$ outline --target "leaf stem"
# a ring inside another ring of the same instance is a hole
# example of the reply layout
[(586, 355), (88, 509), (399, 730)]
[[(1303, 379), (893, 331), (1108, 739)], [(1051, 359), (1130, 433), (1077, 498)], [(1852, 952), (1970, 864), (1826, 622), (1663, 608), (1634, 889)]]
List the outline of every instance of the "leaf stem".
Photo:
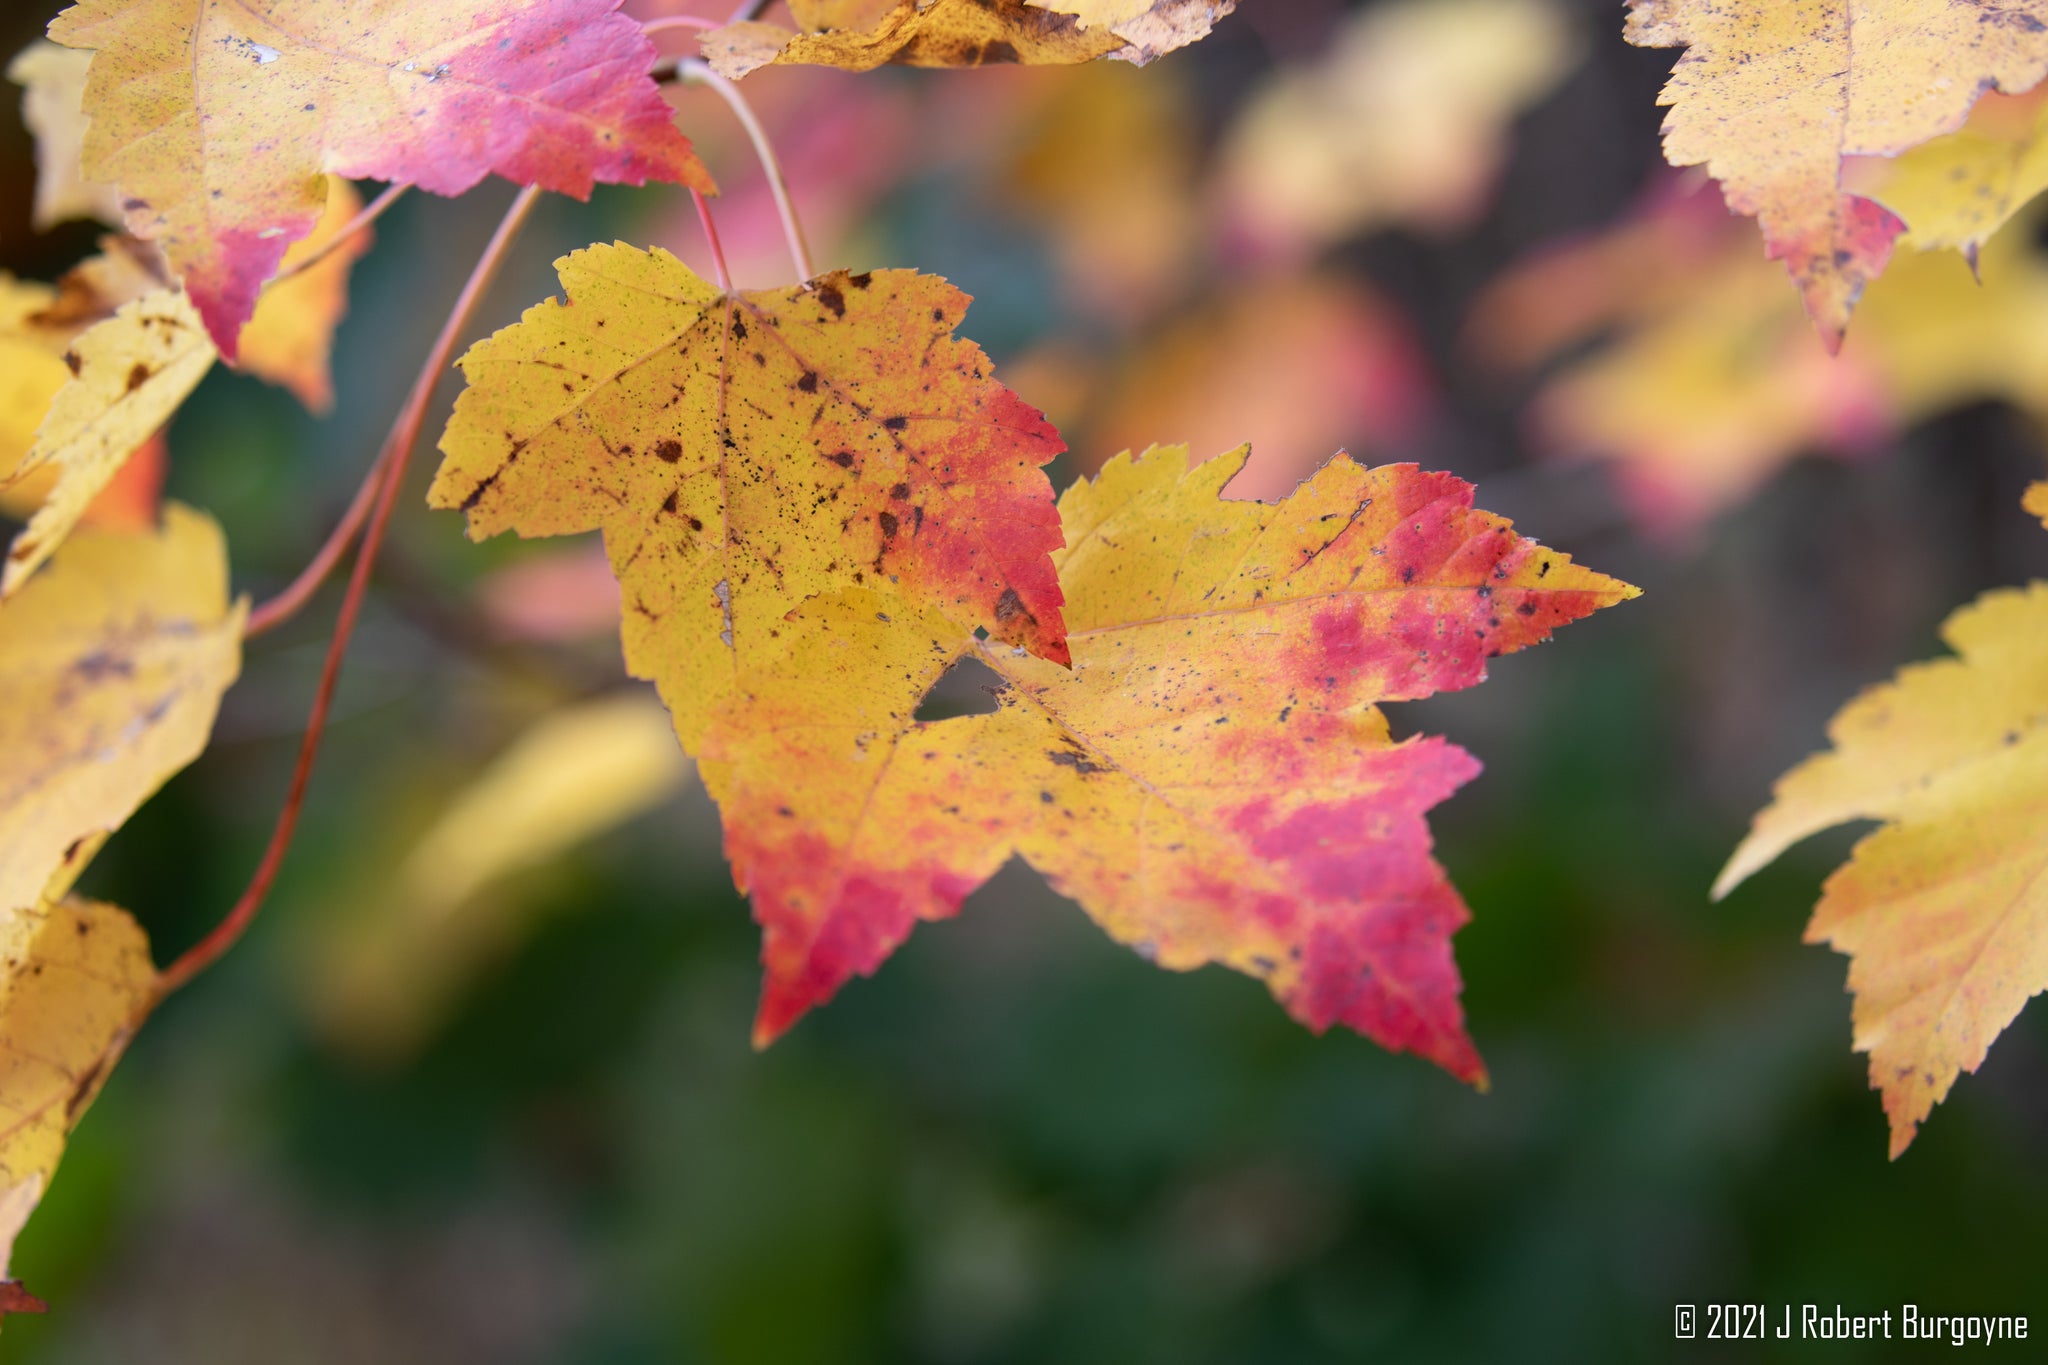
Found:
[(371, 572), (431, 398), (453, 354), (456, 343), (539, 198), (540, 190), (528, 185), (514, 200), (472, 271), (393, 426), (377, 462), (376, 496), (330, 642), (286, 798), (260, 862), (242, 895), (215, 928), (174, 961), (159, 976), (155, 998), (159, 1001), (195, 978), (237, 942), (259, 910), (275, 878), (294, 833), (344, 657), (364, 599)]
[(732, 293), (732, 283), (720, 240), (707, 201), (702, 193), (692, 187), (690, 192), (712, 254), (716, 280), (722, 291)]
[(724, 100), (744, 128), (761, 165), (777, 209), (791, 257), (800, 281), (809, 281), (816, 274), (802, 227), (797, 215), (785, 176), (764, 128), (735, 83), (720, 75), (701, 59), (681, 57), (676, 64), (679, 78), (709, 86)]
[(766, 9), (768, 0), (742, 0), (727, 22), (734, 23), (752, 20), (758, 17), (761, 12)]
[(264, 286), (266, 290), (312, 269), (356, 235), (370, 226), (390, 208), (412, 187), (408, 184), (400, 183), (389, 186), (341, 227), (329, 240), (309, 255), (273, 276)]

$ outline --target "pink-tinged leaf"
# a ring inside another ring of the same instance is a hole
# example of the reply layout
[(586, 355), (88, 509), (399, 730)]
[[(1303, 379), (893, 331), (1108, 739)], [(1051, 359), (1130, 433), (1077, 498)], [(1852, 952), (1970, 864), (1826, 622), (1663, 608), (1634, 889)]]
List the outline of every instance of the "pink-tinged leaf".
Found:
[(95, 52), (86, 83), (85, 173), (118, 184), (129, 230), (162, 246), (224, 356), (234, 360), (238, 333), (290, 245), (313, 231), (328, 192), (323, 173), (414, 184), (441, 195), (461, 194), (490, 174), (584, 199), (595, 183), (673, 182), (713, 189), (650, 74), (656, 49), (637, 23), (615, 12), (620, 0), (415, 0), (337, 5), (317, 0), (82, 0), (50, 24), (53, 40)]

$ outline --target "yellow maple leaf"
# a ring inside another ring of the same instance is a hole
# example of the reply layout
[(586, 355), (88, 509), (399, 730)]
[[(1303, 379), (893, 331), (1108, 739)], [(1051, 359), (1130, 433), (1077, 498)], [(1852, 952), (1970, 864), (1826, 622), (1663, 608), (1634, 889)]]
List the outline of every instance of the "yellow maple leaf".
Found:
[[(1849, 955), (1855, 1049), (1869, 1053), (1871, 1086), (1881, 1091), (1891, 1130), (1891, 1154), (1900, 1155), (1961, 1071), (1973, 1071), (2030, 996), (2048, 987), (2048, 848), (2039, 815), (2048, 799), (2048, 583), (1993, 592), (1952, 614), (1941, 632), (1954, 657), (1910, 665), (1845, 705), (1828, 727), (1833, 747), (1788, 771), (1714, 885), (1717, 899), (1810, 834), (1854, 819), (1884, 821), (1828, 880), (1805, 937)], [(2036, 493), (2029, 508), (2048, 511), (2048, 496)]]
[(223, 693), (238, 674), (244, 604), (228, 605), (226, 552), (219, 528), (204, 515), (170, 503), (160, 533), (141, 535), (83, 532), (73, 538), (48, 569), (0, 607), (0, 782), (0, 912), (36, 905), (63, 868), (76, 869), (78, 845), (121, 825), (148, 795), (201, 752)]
[(822, 65), (863, 72), (891, 63), (931, 67), (977, 66), (990, 63), (1073, 64), (1110, 56), (1140, 64), (1205, 36), (1234, 6), (1234, 0), (941, 0), (823, 4), (812, 1), (791, 6), (798, 29), (748, 19), (705, 33), (701, 49), (712, 67), (733, 80), (770, 64)]
[[(18, 367), (0, 389), (0, 508), (32, 521), (13, 547), (0, 594), (13, 590), (89, 511), (127, 462), (196, 387), (218, 353), (203, 332), (194, 332), (191, 308), (171, 285), (161, 255), (152, 245), (110, 235), (99, 254), (76, 265), (52, 289), (0, 279), (0, 357), (18, 356)], [(348, 272), (368, 245), (368, 233), (358, 233), (311, 267), (266, 289), (243, 334), (238, 368), (290, 390), (316, 414), (332, 406), (330, 362), (333, 332), (346, 310)], [(352, 184), (332, 177), (327, 207), (316, 230), (285, 255), (286, 266), (326, 249), (362, 206)], [(42, 429), (32, 441), (15, 449), (18, 431)]]
[(1391, 224), (1441, 229), (1463, 225), (1480, 209), (1506, 157), (1511, 121), (1555, 86), (1578, 57), (1578, 45), (1566, 20), (1547, 0), (1403, 0), (1356, 11), (1314, 62), (1286, 68), (1244, 104), (1222, 147), (1221, 174), (1233, 214), (1256, 239), (1304, 253), (1356, 232)]
[[(971, 626), (878, 585), (807, 603), (753, 660), (708, 735), (700, 768), (724, 818), (728, 858), (763, 927), (766, 976), (755, 1037), (766, 1043), (853, 976), (872, 972), (920, 920), (944, 919), (1012, 854), (1020, 854), (1118, 939), (1171, 970), (1218, 962), (1263, 979), (1294, 1015), (1319, 1030), (1341, 1021), (1393, 1049), (1414, 1051), (1475, 1082), (1485, 1073), (1463, 1025), (1449, 940), (1467, 912), (1430, 853), (1424, 813), (1478, 771), (1468, 754), (1433, 737), (1394, 743), (1377, 704), (1479, 683), (1490, 657), (1540, 642), (1556, 627), (1636, 592), (1516, 535), (1504, 520), (1472, 509), (1470, 485), (1408, 465), (1367, 470), (1340, 455), (1278, 505), (1219, 498), (1245, 451), (1189, 468), (1184, 448), (1118, 457), (1061, 498), (1073, 666), (1065, 669), (977, 637)], [(996, 713), (919, 722), (919, 699), (959, 659), (978, 659), (1006, 683)]]
[(116, 187), (86, 180), (80, 171), (86, 124), (82, 102), (90, 55), (39, 38), (15, 56), (7, 68), (7, 78), (23, 88), (22, 119), (36, 140), (36, 189), (31, 221), (37, 231), (46, 231), (58, 224), (76, 218), (94, 218), (111, 226), (122, 222)]
[(1951, 249), (1961, 252), (1974, 265), (1982, 245), (2048, 185), (2048, 88), (2039, 88), (2025, 96), (1984, 95), (1961, 130), (1934, 139), (1889, 160), (1872, 160), (1851, 168), (1844, 183), (1887, 206), (1907, 224), (1903, 243), (1918, 250)]
[(1664, 150), (1674, 166), (1703, 165), (1722, 184), (1729, 206), (1760, 221), (1772, 258), (1784, 260), (1825, 340), (1837, 347), (1864, 286), (1883, 270), (1903, 223), (1878, 203), (1839, 188), (1843, 159), (1853, 155), (1893, 156), (1960, 127), (1982, 91), (2024, 92), (2048, 74), (2048, 0), (2023, 0), (1997, 7), (1914, 0), (1631, 0), (1626, 36), (1640, 46), (1686, 48), (1659, 100), (1671, 108), (1664, 125)]
[(97, 1095), (132, 1034), (155, 1001), (156, 976), (143, 932), (125, 911), (108, 904), (67, 897), (44, 900), (0, 913), (0, 1070), (0, 1212), (0, 1275), (4, 1275), (16, 1238), (38, 1204), (60, 1160), (69, 1133)]
[(71, 532), (95, 496), (108, 485), (130, 454), (165, 422), (210, 369), (216, 354), (195, 311), (180, 290), (160, 289), (123, 305), (113, 317), (86, 330), (66, 355), (74, 376), (55, 396), (33, 447), (16, 468), (14, 478), (23, 478), (48, 465), (58, 472), (48, 495), (10, 546), (0, 580), (0, 598), (18, 591)]
[(1041, 465), (1064, 447), (1042, 416), (994, 380), (980, 348), (952, 336), (968, 298), (944, 280), (907, 271), (835, 272), (800, 287), (725, 295), (665, 252), (600, 244), (556, 262), (568, 300), (549, 300), (469, 352), (460, 363), (468, 379), (441, 445), (446, 457), (428, 496), (432, 505), (467, 510), (471, 534), (557, 535), (600, 529), (624, 595), (624, 644), (629, 668), (657, 681), (688, 749), (748, 653), (775, 637), (784, 615), (808, 597), (876, 577), (900, 581), (906, 594), (983, 626), (995, 637), (1065, 660), (1057, 582), (1048, 553), (1059, 544), (1057, 516)]

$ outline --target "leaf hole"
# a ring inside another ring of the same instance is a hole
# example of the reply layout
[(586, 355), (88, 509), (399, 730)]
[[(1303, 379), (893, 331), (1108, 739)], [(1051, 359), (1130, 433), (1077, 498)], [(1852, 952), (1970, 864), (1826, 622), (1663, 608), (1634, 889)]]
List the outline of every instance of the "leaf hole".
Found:
[(1005, 685), (1000, 675), (979, 659), (972, 656), (965, 656), (958, 660), (935, 682), (922, 699), (914, 715), (914, 720), (921, 722), (942, 720), (966, 715), (991, 714), (999, 709), (997, 697)]

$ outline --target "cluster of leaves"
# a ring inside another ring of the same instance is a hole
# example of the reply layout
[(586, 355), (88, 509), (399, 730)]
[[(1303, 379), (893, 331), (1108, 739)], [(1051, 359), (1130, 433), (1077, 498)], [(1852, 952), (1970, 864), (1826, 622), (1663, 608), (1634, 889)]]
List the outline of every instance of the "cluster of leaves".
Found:
[[(713, 234), (714, 280), (662, 250), (599, 243), (557, 261), (563, 293), (470, 350), (429, 502), (465, 513), (472, 536), (599, 533), (621, 596), (626, 667), (656, 685), (673, 731), (721, 808), (728, 859), (765, 936), (756, 1041), (767, 1043), (1020, 856), (1121, 942), (1170, 970), (1219, 963), (1259, 979), (1309, 1028), (1340, 1024), (1483, 1084), (1450, 946), (1468, 912), (1433, 856), (1425, 814), (1479, 771), (1471, 755), (1436, 736), (1395, 741), (1381, 705), (1476, 685), (1490, 660), (1636, 592), (1518, 534), (1453, 476), (1335, 457), (1277, 502), (1224, 499), (1245, 450), (1201, 462), (1142, 433), (1057, 499), (1043, 469), (1065, 442), (958, 331), (970, 300), (933, 274), (833, 270), (779, 289), (734, 289)], [(40, 139), (39, 219), (98, 215), (124, 230), (55, 285), (0, 279), (0, 474), (24, 525), (0, 575), (0, 896), (0, 1102), (26, 1117), (0, 1135), (0, 1259), (43, 1192), (69, 1131), (150, 1009), (234, 940), (282, 856), (354, 609), (440, 365), (538, 189), (585, 198), (596, 183), (685, 186), (703, 214), (715, 182), (673, 120), (655, 43), (613, 0), (532, 0), (479, 14), (453, 0), (414, 0), (375, 18), (314, 1), (82, 0), (12, 65)], [(328, 345), (374, 213), (406, 186), (456, 196), (493, 173), (524, 187), (312, 584), (359, 533), (362, 550), (291, 796), (250, 894), (214, 936), (159, 974), (131, 917), (70, 892), (98, 845), (205, 744), (247, 637), (301, 604), (230, 601), (226, 540), (203, 513), (156, 503), (164, 423), (218, 359), (326, 406)], [(1878, 0), (1828, 7), (1634, 0), (1631, 39), (1687, 48), (1666, 94), (1670, 159), (1704, 165), (1786, 265), (1829, 353), (1896, 246), (1962, 254), (2001, 284), (1999, 229), (2042, 184), (2035, 102), (1978, 105), (1987, 88), (2018, 95), (2048, 72), (2048, 24), (2029, 10)], [(2040, 834), (2027, 820), (2040, 757), (2043, 591), (1991, 596), (1951, 622), (1959, 660), (1911, 672), (1843, 712), (1835, 750), (1792, 773), (1723, 878), (1723, 891), (1806, 832), (1862, 815), (1890, 821), (1830, 884), (1811, 931), (1853, 954), (1858, 1030), (1902, 1147), (1936, 1100), (2041, 986)], [(1506, 363), (1525, 363), (1619, 322), (1626, 339), (1554, 389), (1550, 408), (1579, 441), (1631, 448), (1645, 505), (1691, 520), (1755, 482), (1761, 465), (1879, 405), (1900, 422), (1977, 384), (2033, 399), (2031, 366), (1937, 365), (1928, 315), (2010, 357), (2031, 339), (2041, 268), (2019, 252), (1997, 302), (1870, 305), (1842, 359), (1785, 367), (1778, 348), (1816, 343), (1706, 196), (1665, 200), (1623, 233), (1503, 283), (1478, 330)], [(1374, 10), (1321, 63), (1279, 86), (1230, 137), (1223, 176), (1249, 237), (1300, 254), (1373, 222), (1449, 220), (1475, 211), (1502, 122), (1557, 75), (1572, 46), (1551, 12), (1528, 0)], [(1143, 62), (1205, 36), (1229, 0), (791, 0), (793, 28), (742, 18), (701, 35), (710, 81), (779, 65)], [(447, 816), (401, 878), (408, 897), (453, 906), (489, 865), (534, 858), (678, 781), (675, 749), (650, 760), (643, 706), (564, 715), (508, 772), (575, 748), (620, 755), (617, 788), (573, 803), (513, 800), (514, 775)], [(920, 720), (926, 694), (970, 660), (999, 679), (993, 712)], [(1350, 125), (1466, 174), (1353, 176)], [(1476, 93), (1419, 121), (1391, 74), (1411, 52)], [(1681, 252), (1726, 277), (1726, 289), (1663, 289)], [(350, 181), (392, 186), (366, 210)]]
[[(1478, 771), (1474, 759), (1439, 739), (1394, 740), (1378, 704), (1478, 683), (1491, 659), (1634, 591), (1541, 548), (1473, 505), (1469, 484), (1402, 465), (1369, 470), (1342, 456), (1278, 505), (1221, 498), (1244, 453), (1193, 466), (1179, 447), (1120, 457), (1056, 502), (1042, 467), (1065, 447), (1043, 415), (995, 380), (982, 350), (955, 336), (969, 299), (943, 279), (910, 271), (830, 272), (792, 287), (747, 292), (701, 278), (665, 251), (598, 245), (558, 262), (565, 293), (471, 350), (430, 502), (467, 512), (472, 535), (600, 532), (622, 592), (627, 667), (657, 684), (675, 732), (721, 806), (735, 879), (753, 894), (767, 973), (755, 1035), (765, 1043), (1021, 854), (1121, 940), (1170, 969), (1219, 961), (1259, 978), (1311, 1028), (1342, 1023), (1477, 1083), (1485, 1070), (1465, 1030), (1449, 940), (1467, 912), (1431, 853), (1424, 813)], [(488, 174), (581, 197), (597, 182), (713, 187), (658, 88), (654, 43), (609, 0), (542, 0), (481, 21), (451, 0), (420, 0), (376, 25), (307, 0), (251, 9), (147, 0), (86, 0), (14, 65), (38, 115), (48, 216), (117, 211), (125, 232), (54, 288), (10, 281), (9, 344), (25, 357), (16, 484), (28, 514), (1, 584), (11, 770), (0, 804), (8, 931), (5, 1104), (39, 1117), (0, 1146), (10, 1241), (47, 1183), (67, 1132), (144, 1016), (247, 922), (275, 856), (224, 929), (159, 975), (130, 916), (67, 894), (103, 838), (202, 747), (247, 635), (284, 609), (229, 601), (226, 542), (205, 515), (174, 505), (106, 525), (106, 492), (218, 358), (325, 404), (327, 348), (367, 219), (352, 178), (459, 194)], [(797, 34), (746, 21), (704, 39), (714, 67), (737, 74), (770, 60), (853, 66), (1147, 58), (1200, 36), (1229, 5), (799, 7)], [(502, 846), (498, 864), (575, 835), (558, 805), (480, 797), (430, 847), (417, 895), (454, 904), (470, 876), (449, 849)], [(956, 662), (981, 659), (1004, 681), (996, 713), (919, 721), (919, 700)], [(528, 764), (571, 744), (646, 754), (640, 711), (568, 718)], [(412, 436), (405, 418), (370, 481), (387, 508)], [(673, 764), (641, 768), (612, 798), (621, 810), (674, 783)]]

